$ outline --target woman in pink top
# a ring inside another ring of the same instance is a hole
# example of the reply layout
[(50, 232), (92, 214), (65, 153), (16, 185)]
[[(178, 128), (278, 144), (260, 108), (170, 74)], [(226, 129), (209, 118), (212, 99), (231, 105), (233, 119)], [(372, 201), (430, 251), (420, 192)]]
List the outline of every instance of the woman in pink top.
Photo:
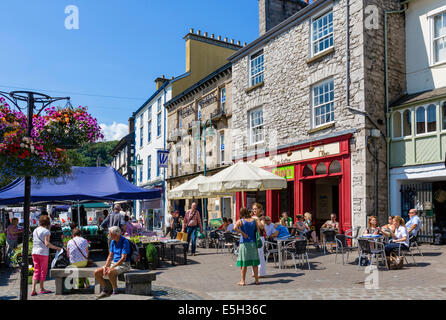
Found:
[(22, 232), (17, 228), (18, 223), (18, 219), (17, 218), (13, 218), (12, 220), (12, 224), (7, 227), (6, 232), (7, 252), (7, 257), (6, 257), (8, 265), (9, 265), (9, 257), (12, 251), (17, 247), (18, 243), (18, 235)]

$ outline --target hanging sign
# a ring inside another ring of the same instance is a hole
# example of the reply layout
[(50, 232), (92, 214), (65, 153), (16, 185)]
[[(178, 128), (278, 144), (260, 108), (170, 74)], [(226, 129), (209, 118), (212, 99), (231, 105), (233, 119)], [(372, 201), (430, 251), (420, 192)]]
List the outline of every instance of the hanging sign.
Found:
[(272, 170), (272, 173), (284, 178), (289, 179), (294, 179), (294, 166), (288, 166), (284, 167), (274, 168)]
[(169, 151), (167, 150), (157, 150), (158, 166), (160, 168), (168, 168), (168, 159)]

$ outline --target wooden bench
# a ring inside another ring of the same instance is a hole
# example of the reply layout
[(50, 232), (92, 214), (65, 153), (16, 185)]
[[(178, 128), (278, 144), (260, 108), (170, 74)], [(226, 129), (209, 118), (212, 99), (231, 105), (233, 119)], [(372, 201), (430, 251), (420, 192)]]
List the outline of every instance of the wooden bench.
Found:
[[(156, 280), (156, 273), (150, 271), (133, 269), (118, 276), (118, 280), (125, 282), (126, 285), (125, 294), (144, 295), (152, 295), (152, 287), (151, 282)], [(75, 288), (74, 280), (78, 278), (94, 278), (94, 272), (99, 267), (91, 267), (89, 268), (81, 268), (73, 269), (69, 268), (61, 269), (50, 269), (50, 276), (55, 278), (56, 286), (56, 295), (64, 295), (64, 285), (68, 277), (71, 278), (66, 284), (69, 290)], [(105, 289), (110, 290), (112, 289), (111, 283), (108, 279), (104, 279), (106, 284)], [(99, 293), (101, 289), (99, 283), (98, 284), (95, 279), (95, 293)]]

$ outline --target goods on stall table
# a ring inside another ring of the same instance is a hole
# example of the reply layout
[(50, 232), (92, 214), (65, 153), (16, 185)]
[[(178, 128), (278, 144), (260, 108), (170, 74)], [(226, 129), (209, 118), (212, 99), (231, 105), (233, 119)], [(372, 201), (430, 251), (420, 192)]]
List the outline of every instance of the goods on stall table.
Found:
[(4, 233), (0, 233), (0, 246), (4, 246), (6, 242), (6, 234)]
[(71, 213), (67, 212), (64, 212), (59, 214), (59, 220), (63, 226), (69, 226), (71, 222)]

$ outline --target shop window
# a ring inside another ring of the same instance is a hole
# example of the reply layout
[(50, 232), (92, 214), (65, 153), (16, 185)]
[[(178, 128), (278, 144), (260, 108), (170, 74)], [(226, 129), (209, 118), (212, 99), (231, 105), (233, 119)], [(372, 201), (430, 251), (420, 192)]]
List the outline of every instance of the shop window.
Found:
[(337, 160), (335, 160), (330, 164), (329, 169), (329, 174), (340, 173), (342, 171), (340, 162)]
[(393, 136), (394, 138), (398, 138), (401, 137), (402, 132), (401, 131), (401, 114), (399, 111), (395, 111), (393, 115)]
[(432, 104), (428, 106), (427, 111), (427, 132), (435, 132), (436, 130), (436, 105)]
[(412, 135), (411, 130), (411, 110), (408, 109), (403, 112), (403, 136), (410, 136)]
[(425, 108), (423, 107), (419, 107), (416, 112), (416, 133), (418, 134), (422, 134), (426, 132), (425, 123)]
[(327, 174), (327, 168), (325, 164), (325, 163), (320, 162), (322, 163), (319, 163), (316, 168), (316, 175), (317, 175)]
[(308, 164), (308, 165), (305, 166), (303, 170), (303, 176), (312, 176), (313, 174), (313, 168), (312, 166)]
[(445, 130), (446, 130), (446, 101), (445, 101), (441, 104), (442, 120), (442, 124), (443, 122), (442, 129)]

